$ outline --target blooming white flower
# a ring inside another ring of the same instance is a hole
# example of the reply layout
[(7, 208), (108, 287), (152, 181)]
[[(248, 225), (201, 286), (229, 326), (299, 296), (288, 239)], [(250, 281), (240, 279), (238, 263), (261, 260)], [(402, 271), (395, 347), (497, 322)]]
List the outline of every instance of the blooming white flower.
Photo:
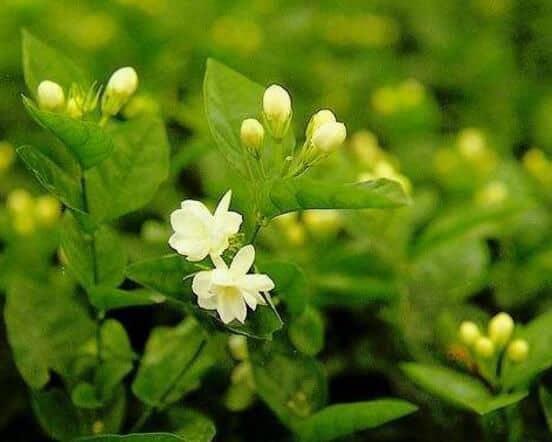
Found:
[(46, 80), (41, 82), (38, 86), (37, 91), (37, 95), (38, 103), (40, 108), (45, 110), (52, 111), (58, 110), (64, 106), (65, 100), (65, 96), (63, 88), (59, 84), (48, 80)]
[(174, 211), (170, 217), (172, 229), (176, 232), (169, 238), (169, 245), (190, 261), (200, 261), (209, 255), (213, 257), (220, 256), (229, 245), (229, 238), (238, 232), (242, 221), (242, 216), (236, 212), (229, 211), (232, 192), (229, 190), (220, 201), (213, 215), (204, 204), (198, 201), (192, 200), (183, 201), (180, 209)]
[(267, 304), (261, 293), (274, 289), (274, 282), (266, 274), (247, 274), (254, 262), (255, 252), (253, 245), (247, 245), (239, 250), (229, 267), (220, 257), (213, 260), (216, 267), (212, 270), (199, 272), (194, 277), (192, 285), (193, 292), (197, 295), (199, 306), (205, 309), (217, 311), (222, 321), (227, 324), (236, 319), (242, 323), (244, 322), (247, 314), (247, 306), (254, 311), (258, 304)]
[(318, 149), (324, 152), (329, 153), (342, 145), (346, 137), (346, 128), (344, 123), (328, 121), (317, 128), (313, 131), (312, 140), (312, 144)]
[(265, 91), (263, 97), (263, 110), (265, 118), (269, 125), (272, 134), (275, 138), (279, 139), (283, 138), (288, 129), (292, 111), (291, 106), (291, 99), (289, 94), (285, 89), (278, 85), (270, 85)]

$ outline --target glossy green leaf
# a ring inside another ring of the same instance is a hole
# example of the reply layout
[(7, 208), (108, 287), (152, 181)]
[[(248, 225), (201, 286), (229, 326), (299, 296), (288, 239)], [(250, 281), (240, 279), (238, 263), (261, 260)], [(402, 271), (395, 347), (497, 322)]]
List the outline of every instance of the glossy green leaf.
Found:
[(88, 296), (91, 303), (98, 309), (104, 311), (114, 310), (134, 306), (142, 306), (162, 303), (166, 300), (165, 296), (148, 289), (141, 289), (129, 291), (108, 287), (99, 286), (91, 288), (88, 292)]
[(32, 146), (22, 146), (17, 149), (18, 154), (28, 168), (44, 188), (60, 199), (62, 203), (73, 210), (84, 211), (84, 201), (79, 182), (64, 171), (53, 161), (38, 149)]
[(301, 425), (299, 434), (302, 441), (314, 441), (318, 442), (329, 441), (346, 436), (358, 431), (375, 428), (382, 425), (417, 411), (416, 406), (408, 402), (396, 399), (380, 399), (374, 401), (340, 404), (328, 406), (310, 417)]
[(49, 131), (65, 144), (74, 155), (84, 169), (88, 169), (99, 164), (109, 156), (114, 150), (114, 143), (110, 135), (104, 128), (100, 127), (97, 123), (73, 118), (65, 114), (47, 111), (39, 109), (32, 101), (23, 96), (23, 102), (27, 110), (33, 119), (40, 125)]
[(64, 253), (67, 265), (79, 282), (86, 288), (91, 288), (97, 285), (110, 286), (116, 286), (123, 281), (126, 262), (125, 251), (116, 232), (104, 225), (92, 233), (85, 232), (73, 215), (67, 212), (64, 217), (61, 238), (61, 247)]
[(215, 436), (216, 430), (214, 423), (206, 416), (194, 410), (185, 408), (176, 407), (170, 409), (168, 412), (168, 416), (172, 427), (174, 427), (176, 434), (184, 438), (185, 442), (211, 442)]
[(401, 367), (406, 376), (425, 390), (452, 404), (477, 413), (483, 415), (518, 402), (527, 396), (528, 392), (523, 391), (505, 394), (495, 395), (480, 381), (473, 377), (442, 366), (413, 363), (404, 363)]
[(80, 438), (73, 440), (76, 442), (186, 442), (188, 440), (177, 435), (168, 433), (141, 433), (139, 434), (117, 435), (109, 435), (97, 436)]
[(305, 354), (313, 356), (322, 350), (324, 343), (324, 322), (319, 312), (314, 307), (307, 307), (302, 314), (290, 320), (288, 331), (288, 335), (291, 341), (298, 350)]
[(322, 365), (315, 359), (297, 352), (287, 343), (275, 340), (267, 342), (259, 341), (252, 341), (249, 347), (250, 355), (257, 393), (285, 425), (297, 431), (304, 419), (319, 410), (325, 405), (327, 398), (327, 381)]
[(53, 289), (44, 284), (37, 285), (30, 282), (16, 281), (8, 292), (4, 314), (9, 340), (16, 365), (24, 380), (31, 388), (38, 389), (44, 386), (50, 378), (50, 369), (62, 375), (67, 374), (70, 366), (85, 343), (95, 335), (95, 324), (90, 318), (84, 306), (70, 293), (61, 289)]
[(289, 312), (293, 314), (298, 314), (302, 313), (307, 305), (309, 296), (309, 289), (304, 272), (297, 266), (291, 263), (279, 261), (260, 261), (259, 266), (261, 273), (268, 274), (275, 284), (275, 290), (278, 295), (284, 302)]
[(381, 208), (395, 208), (408, 204), (409, 200), (399, 183), (385, 179), (348, 184), (314, 180), (306, 177), (283, 179), (267, 183), (266, 195), (262, 209), (263, 214), (269, 218), (290, 212), (309, 209), (358, 209)]
[(526, 339), (529, 345), (529, 353), (526, 361), (518, 364), (510, 363), (506, 358), (503, 370), (503, 384), (505, 388), (522, 387), (531, 382), (538, 374), (552, 366), (552, 353), (550, 347), (552, 340), (552, 309), (537, 317), (520, 330), (517, 337)]
[(26, 84), (33, 95), (36, 95), (38, 86), (42, 81), (47, 80), (53, 81), (61, 85), (65, 89), (66, 95), (73, 82), (85, 87), (89, 84), (87, 77), (83, 70), (76, 65), (73, 61), (60, 52), (41, 41), (26, 30), (22, 30), (22, 37), (23, 72)]
[(317, 293), (312, 302), (319, 306), (333, 306), (360, 307), (377, 303), (389, 303), (397, 298), (399, 291), (397, 283), (389, 278), (380, 278), (376, 276), (367, 276), (363, 277), (354, 275), (349, 276), (345, 274), (332, 272), (326, 272), (318, 275), (313, 279), (313, 283), (317, 289)]
[(115, 219), (125, 214), (141, 208), (153, 198), (159, 186), (168, 177), (168, 169), (169, 147), (163, 123), (158, 117), (146, 116), (124, 122), (114, 122), (106, 126), (106, 132), (114, 142), (114, 150), (108, 158), (96, 167), (86, 172), (88, 197), (88, 211), (97, 223)]
[(541, 406), (543, 410), (546, 420), (549, 431), (552, 432), (552, 394), (543, 384), (539, 388), (539, 395)]
[(176, 327), (160, 327), (153, 329), (147, 342), (137, 375), (132, 385), (132, 392), (147, 405), (159, 407), (177, 401), (187, 392), (196, 387), (203, 373), (209, 368), (213, 361), (206, 347), (206, 338), (201, 328), (195, 320), (189, 318)]

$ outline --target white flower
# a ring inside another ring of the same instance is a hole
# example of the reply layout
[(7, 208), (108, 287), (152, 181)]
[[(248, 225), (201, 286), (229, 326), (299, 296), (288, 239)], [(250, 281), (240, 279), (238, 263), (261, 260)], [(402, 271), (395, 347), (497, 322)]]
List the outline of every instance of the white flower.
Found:
[(243, 219), (239, 213), (228, 211), (232, 194), (230, 189), (220, 201), (213, 215), (202, 202), (191, 200), (182, 201), (181, 209), (175, 210), (170, 217), (172, 227), (175, 232), (169, 239), (169, 245), (182, 255), (186, 256), (189, 261), (200, 261), (209, 255), (214, 256), (220, 256), (229, 245), (229, 238), (238, 232)]
[(265, 274), (247, 274), (255, 259), (255, 251), (253, 245), (247, 245), (238, 251), (229, 267), (220, 257), (214, 260), (216, 268), (212, 270), (199, 272), (194, 277), (192, 285), (193, 292), (197, 295), (199, 306), (205, 309), (217, 311), (222, 321), (227, 324), (236, 319), (242, 323), (246, 320), (247, 306), (254, 311), (258, 304), (267, 304), (261, 293), (274, 289), (274, 282)]
[(288, 129), (292, 111), (291, 106), (291, 99), (287, 91), (279, 85), (270, 85), (265, 91), (263, 97), (263, 110), (266, 120), (269, 124), (272, 134), (275, 138), (279, 139), (283, 138)]
[(65, 97), (63, 88), (58, 84), (52, 81), (46, 80), (41, 82), (38, 86), (37, 91), (37, 96), (39, 107), (46, 110), (51, 111), (58, 110), (64, 106), (65, 101)]
[(138, 76), (134, 68), (130, 67), (123, 67), (115, 71), (111, 76), (106, 87), (106, 92), (111, 93), (128, 98), (137, 91), (138, 83)]
[(264, 129), (260, 122), (254, 118), (251, 118), (243, 120), (240, 130), (240, 135), (242, 143), (249, 151), (253, 154), (257, 153), (259, 149), (262, 145), (264, 137)]
[(346, 137), (346, 128), (344, 124), (339, 122), (333, 122), (329, 121), (321, 125), (313, 131), (312, 140), (312, 144), (318, 149), (327, 153), (332, 151), (342, 145)]

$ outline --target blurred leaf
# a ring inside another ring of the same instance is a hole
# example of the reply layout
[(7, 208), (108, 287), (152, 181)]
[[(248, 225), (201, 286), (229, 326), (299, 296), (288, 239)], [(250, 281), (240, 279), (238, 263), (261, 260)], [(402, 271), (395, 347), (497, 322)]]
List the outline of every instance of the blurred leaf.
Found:
[(206, 337), (196, 321), (190, 318), (175, 327), (158, 327), (152, 330), (148, 339), (138, 372), (132, 385), (132, 392), (145, 403), (151, 406), (160, 407), (178, 400), (186, 393), (196, 387), (203, 373), (212, 365), (213, 361), (206, 348)]
[(46, 111), (38, 108), (30, 99), (23, 97), (23, 103), (28, 112), (37, 123), (49, 131), (65, 144), (74, 155), (84, 169), (88, 169), (99, 164), (111, 154), (114, 148), (113, 141), (105, 129), (94, 122), (76, 119), (64, 114)]
[(64, 216), (61, 237), (61, 246), (69, 267), (76, 278), (85, 288), (91, 288), (97, 285), (116, 286), (123, 282), (126, 260), (125, 250), (116, 232), (106, 226), (102, 226), (93, 233), (86, 233), (74, 217), (68, 211)]
[(483, 415), (518, 402), (528, 395), (528, 391), (523, 391), (506, 394), (495, 395), (480, 381), (473, 377), (442, 366), (413, 363), (405, 363), (400, 366), (407, 377), (427, 391), (450, 403), (465, 409), (474, 411), (479, 414)]
[(96, 167), (86, 172), (88, 203), (89, 212), (94, 220), (99, 223), (109, 221), (140, 208), (149, 202), (155, 194), (159, 186), (168, 177), (168, 169), (169, 147), (163, 123), (158, 117), (147, 116), (128, 121), (112, 123), (106, 126), (106, 132), (113, 140), (115, 147), (111, 155), (104, 161)]
[(48, 157), (39, 151), (40, 150), (32, 146), (22, 146), (17, 149), (18, 154), (28, 168), (44, 188), (60, 199), (63, 204), (72, 209), (83, 212), (84, 208), (84, 202), (79, 182), (67, 174), (54, 162)]
[(36, 95), (38, 86), (42, 81), (47, 80), (53, 81), (61, 85), (67, 94), (70, 87), (73, 83), (77, 83), (84, 87), (88, 85), (86, 74), (70, 59), (41, 41), (24, 29), (22, 32), (22, 43), (23, 69), (26, 85), (33, 95)]
[(316, 295), (312, 301), (318, 306), (343, 306), (351, 308), (369, 305), (376, 303), (389, 303), (398, 297), (398, 286), (396, 282), (388, 278), (382, 278), (375, 276), (367, 276), (363, 277), (354, 275), (350, 276), (345, 274), (340, 273), (324, 272), (312, 279), (317, 289)]
[(539, 395), (540, 401), (546, 420), (549, 431), (552, 432), (552, 395), (544, 385), (540, 385), (539, 390)]
[[(240, 130), (242, 121), (247, 118), (256, 118), (262, 122), (261, 112), (263, 96), (265, 88), (213, 59), (208, 59), (204, 82), (204, 100), (206, 113), (211, 133), (221, 153), (232, 166), (245, 177), (244, 164), (248, 154), (242, 147), (240, 139)], [(289, 130), (282, 144), (288, 148), (292, 147), (295, 143), (292, 130)], [(265, 151), (272, 151), (271, 146), (265, 146)]]
[(108, 287), (97, 286), (92, 288), (88, 292), (88, 296), (91, 304), (99, 310), (106, 311), (124, 308), (134, 306), (140, 306), (156, 304), (165, 302), (166, 297), (148, 289), (141, 289), (129, 291)]
[(541, 372), (552, 366), (552, 353), (550, 350), (550, 344), (552, 341), (552, 309), (537, 317), (520, 330), (516, 337), (526, 339), (529, 345), (529, 353), (526, 361), (519, 364), (515, 364), (505, 360), (502, 377), (504, 388), (522, 387), (528, 384)]
[(168, 416), (172, 426), (175, 430), (176, 434), (182, 437), (187, 442), (211, 442), (215, 436), (216, 432), (215, 426), (211, 419), (196, 411), (188, 408), (175, 407), (168, 410)]
[(74, 442), (188, 442), (187, 440), (177, 435), (168, 433), (143, 433), (139, 434), (117, 435), (108, 435), (88, 437), (75, 439)]
[(381, 399), (372, 401), (331, 405), (325, 408), (308, 418), (300, 427), (299, 434), (302, 441), (329, 441), (346, 436), (358, 431), (375, 428), (386, 423), (417, 411), (416, 406), (408, 402), (396, 399)]
[(304, 177), (282, 179), (267, 183), (266, 196), (262, 209), (263, 214), (269, 218), (290, 212), (308, 209), (357, 209), (380, 208), (395, 208), (408, 204), (409, 200), (399, 183), (385, 179), (350, 184), (346, 184), (324, 181), (318, 181)]
[(289, 344), (278, 341), (263, 342), (259, 341), (251, 341), (249, 348), (251, 361), (257, 392), (263, 400), (286, 426), (297, 431), (304, 419), (323, 407), (327, 399), (327, 381), (322, 365), (315, 359), (297, 352)]
[(315, 308), (307, 307), (302, 314), (290, 320), (288, 331), (288, 335), (291, 341), (298, 350), (305, 354), (313, 356), (320, 352), (324, 346), (324, 325), (323, 320), (320, 314)]
[(279, 261), (264, 261), (259, 264), (262, 273), (267, 273), (274, 282), (278, 296), (283, 300), (290, 313), (295, 314), (300, 314), (305, 308), (308, 302), (309, 294), (305, 275), (301, 268), (291, 263)]
[(91, 434), (98, 431), (108, 433), (115, 433), (120, 431), (123, 423), (126, 405), (126, 397), (122, 388), (118, 390), (112, 401), (105, 407), (92, 410), (76, 409), (65, 392), (58, 388), (49, 390), (37, 391), (32, 394), (32, 406), (41, 426), (50, 438), (64, 441), (71, 440), (77, 437)]
[(16, 365), (23, 378), (31, 388), (38, 389), (44, 386), (50, 378), (49, 370), (53, 370), (62, 375), (67, 374), (69, 365), (76, 359), (81, 348), (95, 333), (95, 325), (88, 315), (85, 308), (75, 298), (71, 293), (60, 289), (53, 290), (44, 284), (36, 285), (28, 281), (16, 281), (8, 292), (4, 314), (10, 343)]

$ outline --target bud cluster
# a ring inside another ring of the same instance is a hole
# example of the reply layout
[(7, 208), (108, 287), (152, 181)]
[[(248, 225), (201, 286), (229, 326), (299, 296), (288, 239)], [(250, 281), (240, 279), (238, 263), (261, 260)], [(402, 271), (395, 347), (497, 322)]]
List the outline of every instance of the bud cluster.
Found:
[(30, 193), (23, 189), (16, 189), (8, 194), (6, 204), (10, 217), (14, 231), (18, 234), (24, 236), (34, 233), (38, 225), (47, 228), (54, 226), (61, 214), (61, 206), (57, 199), (49, 195), (44, 195), (34, 198)]

